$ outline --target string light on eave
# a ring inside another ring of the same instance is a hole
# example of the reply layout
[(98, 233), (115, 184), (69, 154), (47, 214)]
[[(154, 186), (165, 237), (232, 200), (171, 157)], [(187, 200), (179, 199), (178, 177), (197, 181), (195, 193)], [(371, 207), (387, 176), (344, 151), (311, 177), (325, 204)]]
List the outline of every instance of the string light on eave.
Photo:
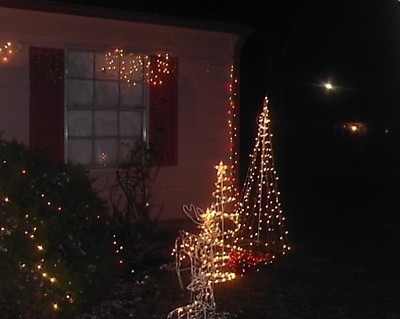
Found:
[(0, 60), (2, 63), (6, 63), (9, 62), (9, 61), (14, 54), (18, 52), (20, 48), (18, 44), (8, 41), (0, 45)]
[(168, 54), (158, 54), (156, 58), (152, 59), (149, 55), (145, 54), (130, 52), (126, 52), (122, 49), (115, 49), (114, 51), (106, 52), (105, 57), (105, 65), (102, 69), (103, 72), (111, 71), (112, 72), (118, 72), (119, 76), (119, 79), (130, 85), (135, 85), (138, 83), (142, 83), (144, 79), (151, 85), (163, 85), (163, 77), (171, 73), (173, 68), (170, 63), (170, 59)]
[(115, 49), (114, 51), (106, 52), (105, 57), (105, 65), (102, 69), (103, 72), (111, 71), (112, 72), (118, 72), (120, 80), (122, 80), (128, 84), (136, 85), (138, 82), (142, 82), (142, 79), (145, 73), (144, 69), (145, 70), (148, 66), (148, 56), (146, 55), (135, 53), (130, 52), (126, 53), (123, 49)]
[(258, 120), (258, 129), (253, 152), (250, 156), (250, 164), (237, 207), (240, 229), (236, 235), (235, 244), (244, 249), (234, 257), (233, 263), (240, 273), (244, 273), (249, 269), (253, 270), (258, 270), (258, 266), (264, 265), (272, 262), (278, 255), (284, 254), (291, 249), (286, 240), (288, 233), (285, 229), (285, 218), (283, 214), (279, 197), (280, 195), (277, 184), (278, 178), (274, 165), (274, 161), (272, 147), (272, 134), (270, 128), (270, 123), (268, 105), (268, 99), (264, 98), (263, 108)]
[(171, 68), (169, 60), (169, 55), (167, 54), (163, 55), (159, 54), (156, 59), (153, 63), (155, 63), (154, 68), (151, 68), (151, 70), (149, 76), (149, 83), (153, 85), (162, 85), (163, 83), (163, 76), (166, 75), (170, 74), (171, 70)]

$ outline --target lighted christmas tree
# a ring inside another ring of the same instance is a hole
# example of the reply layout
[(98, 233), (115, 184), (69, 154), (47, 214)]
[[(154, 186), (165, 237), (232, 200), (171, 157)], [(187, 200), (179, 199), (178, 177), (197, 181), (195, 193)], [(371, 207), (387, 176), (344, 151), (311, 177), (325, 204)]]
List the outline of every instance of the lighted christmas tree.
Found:
[(193, 234), (186, 232), (182, 232), (180, 237), (177, 239), (174, 253), (176, 257), (176, 267), (179, 280), (181, 287), (184, 288), (183, 280), (181, 275), (183, 270), (190, 270), (191, 279), (186, 288), (190, 291), (191, 295), (190, 304), (177, 308), (169, 313), (168, 319), (212, 319), (222, 318), (224, 317), (216, 312), (216, 305), (214, 297), (214, 284), (227, 281), (234, 279), (236, 275), (230, 268), (229, 263), (231, 252), (235, 248), (228, 242), (233, 240), (237, 227), (237, 214), (233, 212), (230, 213), (226, 211), (227, 205), (235, 200), (231, 195), (231, 186), (226, 175), (227, 166), (221, 162), (216, 166), (217, 174), (216, 191), (213, 193), (214, 201), (205, 212), (202, 210), (193, 206), (183, 208), (185, 212), (198, 226), (200, 230), (199, 234)]
[(237, 213), (239, 217), (240, 228), (235, 235), (235, 244), (243, 250), (237, 250), (232, 258), (232, 265), (236, 268), (239, 273), (243, 274), (248, 271), (253, 271), (259, 269), (259, 266), (267, 264), (273, 261), (278, 255), (285, 254), (290, 248), (287, 242), (287, 232), (284, 225), (285, 217), (283, 216), (277, 183), (278, 179), (277, 173), (274, 166), (274, 162), (272, 146), (272, 136), (271, 132), (268, 105), (268, 99), (264, 98), (263, 108), (258, 120), (258, 130), (253, 151), (250, 157), (250, 163), (245, 181), (237, 205)]

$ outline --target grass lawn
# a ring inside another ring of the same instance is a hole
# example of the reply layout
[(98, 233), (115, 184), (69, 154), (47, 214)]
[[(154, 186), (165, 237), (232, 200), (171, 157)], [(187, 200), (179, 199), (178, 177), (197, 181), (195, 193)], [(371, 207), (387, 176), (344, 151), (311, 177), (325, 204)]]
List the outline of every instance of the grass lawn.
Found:
[[(339, 240), (333, 240), (330, 234), (322, 235), (307, 233), (292, 235), (292, 252), (279, 258), (275, 263), (257, 273), (239, 277), (230, 282), (216, 285), (214, 290), (218, 313), (229, 313), (230, 317), (243, 319), (258, 318), (290, 319), (303, 318), (330, 319), (330, 318), (355, 319), (400, 318), (400, 252), (399, 229), (381, 229), (372, 236), (361, 234), (354, 234), (354, 239), (344, 236)], [(131, 283), (135, 291), (128, 306), (132, 318), (166, 318), (169, 312), (179, 306), (186, 306), (189, 302), (189, 292), (180, 289), (173, 267), (173, 257), (171, 261), (156, 269), (141, 283)], [(172, 234), (164, 241), (166, 258), (172, 246)]]

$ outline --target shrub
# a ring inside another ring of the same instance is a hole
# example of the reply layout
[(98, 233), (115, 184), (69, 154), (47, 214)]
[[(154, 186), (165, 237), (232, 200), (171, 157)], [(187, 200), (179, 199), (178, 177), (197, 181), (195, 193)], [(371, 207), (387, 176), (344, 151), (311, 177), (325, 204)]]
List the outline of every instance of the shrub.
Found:
[(115, 283), (118, 275), (116, 257), (113, 247), (113, 227), (105, 213), (105, 206), (94, 191), (86, 170), (79, 165), (56, 163), (46, 152), (30, 150), (22, 144), (15, 141), (5, 141), (0, 138), (0, 310), (3, 318), (70, 318), (74, 315), (99, 303)]
[(138, 140), (133, 147), (126, 145), (128, 157), (116, 167), (113, 181), (107, 186), (109, 193), (109, 202), (111, 205), (111, 215), (116, 228), (116, 238), (123, 248), (119, 253), (125, 264), (124, 267), (129, 274), (133, 271), (139, 276), (146, 275), (149, 267), (160, 262), (159, 255), (156, 251), (153, 235), (154, 235), (157, 227), (157, 221), (162, 211), (161, 208), (156, 216), (152, 216), (152, 212), (155, 208), (151, 203), (155, 184), (159, 170), (159, 166), (155, 164), (156, 154), (152, 147), (147, 145), (145, 141)]

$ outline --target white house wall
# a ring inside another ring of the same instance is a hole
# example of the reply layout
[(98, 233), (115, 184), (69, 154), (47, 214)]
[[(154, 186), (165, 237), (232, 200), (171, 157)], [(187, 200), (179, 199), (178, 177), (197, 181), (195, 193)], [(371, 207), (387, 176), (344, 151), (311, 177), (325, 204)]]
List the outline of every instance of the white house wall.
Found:
[[(204, 209), (210, 202), (215, 180), (215, 171), (213, 166), (221, 160), (228, 162), (230, 154), (229, 130), (228, 125), (230, 70), (238, 37), (234, 34), (124, 21), (6, 8), (0, 8), (0, 44), (9, 41), (18, 42), (21, 46), (20, 51), (12, 57), (8, 63), (0, 64), (0, 131), (4, 131), (3, 138), (10, 139), (14, 138), (28, 145), (29, 138), (29, 46), (36, 46), (62, 48), (69, 46), (79, 46), (93, 48), (113, 48), (122, 47), (146, 53), (166, 53), (179, 58), (178, 129), (178, 165), (161, 169), (157, 182), (157, 195), (152, 204), (164, 207), (161, 219), (183, 218), (182, 205), (192, 203)], [(107, 177), (112, 179), (113, 170), (99, 169), (90, 173), (97, 178), (96, 187), (102, 188)]]

